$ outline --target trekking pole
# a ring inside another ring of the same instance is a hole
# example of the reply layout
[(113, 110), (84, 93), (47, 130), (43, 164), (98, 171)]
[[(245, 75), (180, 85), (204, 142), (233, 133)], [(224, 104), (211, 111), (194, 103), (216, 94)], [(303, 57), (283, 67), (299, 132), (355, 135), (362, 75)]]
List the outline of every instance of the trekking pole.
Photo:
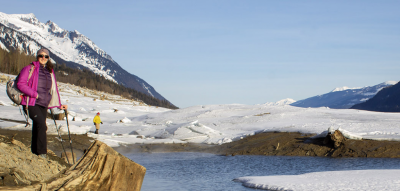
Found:
[[(68, 130), (68, 134), (70, 143), (71, 150), (73, 161), (75, 157), (74, 158), (74, 154), (72, 144), (72, 139), (71, 139), (69, 126), (68, 119), (68, 113), (66, 108), (64, 111), (65, 113), (67, 125)], [(75, 162), (74, 160), (73, 162)]]
[[(25, 112), (24, 110), (23, 116), (24, 115), (26, 122), (26, 126), (24, 127), (28, 127), (30, 125), (29, 120), (29, 112), (27, 108)], [(21, 107), (19, 107), (21, 114), (22, 116), (22, 112)]]
[(54, 116), (53, 109), (50, 109), (51, 113), (52, 116), (54, 121), (56, 130), (57, 130), (58, 136), (60, 140), (62, 147), (62, 148), (67, 159), (68, 164), (72, 164), (69, 162), (69, 160), (67, 156), (66, 151), (64, 147), (62, 141), (63, 143), (63, 141), (58, 128), (57, 127), (56, 121)]
[(28, 127), (30, 125), (29, 120), (29, 109), (28, 111), (29, 103), (29, 96), (28, 95), (27, 100), (26, 104), (27, 102), (26, 107), (26, 126), (24, 127)]

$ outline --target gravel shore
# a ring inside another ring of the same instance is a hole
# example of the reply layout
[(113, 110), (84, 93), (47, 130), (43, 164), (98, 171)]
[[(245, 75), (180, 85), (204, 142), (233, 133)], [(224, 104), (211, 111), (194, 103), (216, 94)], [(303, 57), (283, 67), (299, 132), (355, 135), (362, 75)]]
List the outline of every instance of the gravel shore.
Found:
[(312, 139), (315, 134), (305, 134), (293, 132), (266, 132), (247, 137), (241, 140), (219, 145), (191, 144), (157, 144), (135, 145), (129, 145), (129, 147), (122, 147), (114, 148), (121, 153), (132, 152), (205, 152), (228, 156), (243, 155), (257, 155), (280, 156), (307, 156), (330, 157), (364, 157), (387, 158), (400, 158), (400, 142), (396, 141), (353, 140), (347, 139), (339, 147), (335, 148), (333, 145), (324, 143), (324, 138)]
[[(310, 139), (315, 134), (309, 134), (282, 132), (266, 132), (247, 137), (241, 140), (220, 145), (192, 144), (189, 143), (185, 144), (136, 144), (118, 147), (113, 148), (120, 153), (137, 152), (204, 152), (225, 155), (268, 155), (291, 156), (316, 156), (339, 157), (373, 157), (396, 158), (400, 158), (400, 142), (396, 141), (353, 140), (348, 139), (338, 149), (323, 143), (323, 139)], [(94, 139), (84, 135), (71, 135), (72, 144), (78, 159), (82, 156), (85, 150), (90, 146)], [(29, 147), (31, 138), (31, 130), (23, 131), (0, 129), (0, 135), (15, 139), (22, 142)], [(61, 156), (63, 150), (57, 135), (48, 135), (48, 149), (53, 151), (57, 156)], [(70, 151), (69, 139), (67, 135), (63, 135), (63, 144), (66, 150)]]

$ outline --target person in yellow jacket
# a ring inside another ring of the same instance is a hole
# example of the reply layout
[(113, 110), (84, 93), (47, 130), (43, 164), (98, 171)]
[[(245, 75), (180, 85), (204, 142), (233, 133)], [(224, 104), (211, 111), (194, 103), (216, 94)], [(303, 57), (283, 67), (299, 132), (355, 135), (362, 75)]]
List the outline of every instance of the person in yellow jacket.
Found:
[(100, 123), (103, 124), (103, 123), (100, 118), (100, 113), (98, 112), (94, 118), (93, 121), (96, 128), (95, 134), (98, 134), (98, 130), (100, 129)]

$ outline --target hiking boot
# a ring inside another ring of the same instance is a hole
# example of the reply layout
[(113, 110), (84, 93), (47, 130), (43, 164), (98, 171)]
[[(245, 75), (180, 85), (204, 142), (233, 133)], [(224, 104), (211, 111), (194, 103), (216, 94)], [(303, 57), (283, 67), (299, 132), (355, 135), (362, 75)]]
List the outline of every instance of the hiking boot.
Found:
[(96, 128), (95, 134), (98, 134), (98, 130)]

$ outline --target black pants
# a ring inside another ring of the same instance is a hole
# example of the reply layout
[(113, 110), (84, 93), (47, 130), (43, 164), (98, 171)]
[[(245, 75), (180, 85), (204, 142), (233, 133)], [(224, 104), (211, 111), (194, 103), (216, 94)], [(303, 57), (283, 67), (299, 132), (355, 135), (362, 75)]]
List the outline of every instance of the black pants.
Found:
[[(29, 106), (28, 108), (29, 112), (29, 117), (31, 118), (33, 122), (32, 127), (32, 134), (31, 149), (32, 153), (36, 154), (37, 155), (43, 154), (47, 154), (47, 133), (46, 135), (47, 127), (46, 122), (47, 110), (48, 108), (42, 106), (37, 105), (33, 106)], [(24, 105), (24, 110), (26, 113), (26, 108)]]

